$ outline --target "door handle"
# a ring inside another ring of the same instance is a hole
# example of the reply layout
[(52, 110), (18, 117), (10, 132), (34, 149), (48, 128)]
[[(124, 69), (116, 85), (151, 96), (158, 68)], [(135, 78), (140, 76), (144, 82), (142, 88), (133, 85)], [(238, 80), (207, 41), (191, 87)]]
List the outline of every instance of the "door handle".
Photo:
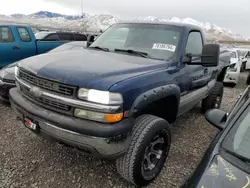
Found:
[(13, 46), (14, 51), (15, 50), (19, 50), (21, 48), (18, 46)]

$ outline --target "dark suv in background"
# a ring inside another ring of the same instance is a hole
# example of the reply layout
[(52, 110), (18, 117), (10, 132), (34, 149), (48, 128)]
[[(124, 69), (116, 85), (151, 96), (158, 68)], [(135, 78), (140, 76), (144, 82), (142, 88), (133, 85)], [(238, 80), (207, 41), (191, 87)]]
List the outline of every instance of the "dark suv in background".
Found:
[(70, 32), (52, 31), (43, 31), (35, 34), (36, 39), (40, 41), (87, 41), (87, 39), (86, 35), (80, 33)]

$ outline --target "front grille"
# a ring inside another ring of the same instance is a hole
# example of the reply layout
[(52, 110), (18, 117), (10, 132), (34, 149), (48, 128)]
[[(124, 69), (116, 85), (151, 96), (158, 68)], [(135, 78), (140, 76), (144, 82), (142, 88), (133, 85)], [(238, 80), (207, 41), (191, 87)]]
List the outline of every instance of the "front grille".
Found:
[(57, 82), (51, 81), (41, 78), (34, 76), (20, 69), (19, 74), (20, 79), (21, 79), (33, 85), (44, 89), (50, 91), (64, 95), (71, 96), (73, 96), (76, 89), (75, 87), (70, 86), (62, 84)]
[(3, 78), (2, 81), (6, 83), (15, 84), (15, 80), (12, 80)]
[(41, 104), (42, 106), (47, 107), (51, 107), (56, 109), (54, 110), (56, 110), (69, 111), (71, 110), (71, 106), (57, 102), (46, 98), (40, 97), (36, 97), (30, 94), (26, 89), (22, 89), (22, 91), (25, 95), (31, 99), (32, 99), (36, 102)]

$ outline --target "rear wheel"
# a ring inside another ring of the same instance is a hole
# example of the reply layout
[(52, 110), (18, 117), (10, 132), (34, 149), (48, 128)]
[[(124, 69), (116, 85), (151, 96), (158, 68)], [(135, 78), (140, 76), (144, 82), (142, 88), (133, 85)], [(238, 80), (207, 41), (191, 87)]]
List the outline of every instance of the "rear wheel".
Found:
[(203, 98), (202, 104), (202, 108), (203, 112), (205, 112), (210, 109), (216, 108), (218, 109), (220, 108), (223, 96), (224, 86), (223, 88), (223, 83), (219, 82), (216, 82), (215, 85), (209, 95), (204, 99)]
[(154, 180), (158, 175), (161, 171), (163, 167), (170, 149), (171, 140), (171, 136), (170, 125), (163, 119), (150, 115), (143, 115), (136, 120), (135, 126), (132, 135), (132, 140), (129, 147), (127, 154), (121, 158), (116, 161), (117, 169), (120, 175), (125, 179), (135, 185), (140, 186), (144, 186), (148, 184)]

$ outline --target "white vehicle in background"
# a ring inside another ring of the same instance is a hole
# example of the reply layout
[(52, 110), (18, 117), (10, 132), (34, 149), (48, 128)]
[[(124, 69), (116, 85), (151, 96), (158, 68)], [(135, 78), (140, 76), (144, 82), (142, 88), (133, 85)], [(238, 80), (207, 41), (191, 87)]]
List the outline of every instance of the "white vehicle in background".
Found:
[(230, 86), (235, 87), (238, 82), (241, 69), (242, 63), (242, 62), (237, 49), (228, 49), (228, 50), (230, 53), (230, 64), (228, 68), (223, 82), (226, 84), (230, 84)]
[(245, 71), (246, 70), (250, 70), (250, 51), (246, 51), (243, 57), (242, 58), (242, 63)]

